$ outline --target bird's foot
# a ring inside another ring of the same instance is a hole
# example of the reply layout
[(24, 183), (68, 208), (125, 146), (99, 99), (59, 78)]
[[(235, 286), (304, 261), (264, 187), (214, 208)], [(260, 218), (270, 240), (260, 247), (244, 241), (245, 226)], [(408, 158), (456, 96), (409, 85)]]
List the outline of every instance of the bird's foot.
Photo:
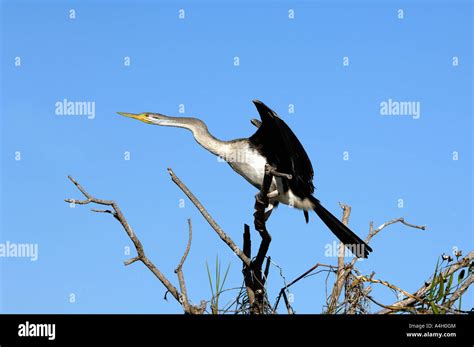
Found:
[(274, 167), (268, 164), (266, 164), (265, 167), (265, 175), (271, 175), (277, 177), (283, 177), (288, 179), (292, 179), (292, 175), (291, 174), (281, 173), (277, 171)]

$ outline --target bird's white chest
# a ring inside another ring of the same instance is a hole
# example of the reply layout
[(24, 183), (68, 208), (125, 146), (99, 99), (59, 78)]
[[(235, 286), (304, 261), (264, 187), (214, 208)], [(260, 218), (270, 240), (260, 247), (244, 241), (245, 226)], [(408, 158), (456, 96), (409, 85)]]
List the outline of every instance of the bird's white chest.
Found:
[(244, 148), (240, 149), (238, 155), (234, 155), (231, 159), (227, 158), (228, 164), (238, 173), (243, 177), (250, 183), (257, 188), (260, 189), (264, 178), (265, 166), (267, 162), (265, 157), (263, 156), (257, 151), (253, 149), (248, 146)]

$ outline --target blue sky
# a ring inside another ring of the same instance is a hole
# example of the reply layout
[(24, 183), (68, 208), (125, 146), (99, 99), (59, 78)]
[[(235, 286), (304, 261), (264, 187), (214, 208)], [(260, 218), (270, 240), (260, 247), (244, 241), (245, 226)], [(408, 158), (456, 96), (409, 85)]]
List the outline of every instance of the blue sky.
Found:
[[(0, 258), (0, 311), (10, 313), (180, 313), (182, 308), (171, 299), (163, 300), (165, 289), (141, 263), (125, 267), (122, 262), (136, 254), (124, 255), (124, 248), (133, 246), (119, 224), (108, 215), (94, 214), (85, 206), (70, 207), (63, 198), (82, 198), (66, 177), (70, 173), (95, 197), (116, 200), (143, 243), (147, 254), (177, 287), (174, 271), (188, 240), (186, 218), (192, 218), (195, 229), (192, 248), (184, 268), (190, 298), (195, 302), (210, 298), (205, 261), (213, 267), (217, 255), (224, 266), (231, 265), (226, 289), (241, 286), (241, 263), (219, 239), (179, 189), (170, 181), (166, 168), (171, 167), (240, 246), (243, 223), (251, 224), (255, 189), (223, 163), (197, 145), (187, 131), (148, 125), (115, 115), (117, 111), (134, 112), (150, 111), (179, 116), (179, 104), (185, 107), (184, 115), (202, 118), (216, 137), (226, 139), (249, 137), (255, 130), (248, 120), (258, 115), (250, 100), (258, 98), (271, 107), (290, 125), (305, 147), (315, 169), (316, 195), (330, 211), (340, 216), (339, 200), (352, 206), (350, 227), (365, 238), (371, 220), (377, 226), (392, 218), (405, 217), (408, 222), (428, 226), (426, 232), (394, 224), (373, 239), (371, 257), (359, 265), (361, 271), (414, 292), (433, 271), (438, 256), (457, 247), (466, 253), (473, 249), (472, 190), (472, 3), (468, 1), (300, 2), (279, 1), (221, 2), (81, 1), (2, 1), (1, 26), (1, 215), (0, 242), (33, 243), (40, 247), (37, 262), (26, 258)], [(307, 226), (302, 213), (282, 205), (267, 223), (273, 239), (269, 253), (290, 281), (318, 262), (335, 264), (337, 259), (324, 256), (325, 246), (336, 239), (313, 213)], [(295, 312), (319, 313), (324, 303), (325, 274), (310, 277), (292, 288)], [(62, 100), (95, 102), (95, 118), (55, 114), (55, 103)], [(421, 117), (380, 115), (380, 103), (389, 100), (419, 102)], [(270, 269), (269, 292), (272, 302), (283, 283), (277, 268)], [(374, 288), (374, 296), (388, 305), (397, 299), (392, 292)], [(473, 306), (472, 291), (463, 301), (465, 309)], [(295, 19), (288, 19), (288, 9), (294, 9)], [(180, 8), (185, 10), (185, 19), (178, 18)], [(398, 9), (404, 10), (404, 19), (398, 19)], [(236, 292), (230, 292), (222, 301), (230, 300)], [(124, 57), (130, 57), (130, 66), (124, 66)], [(349, 66), (343, 66), (343, 57), (349, 57)], [(75, 10), (76, 19), (69, 18), (71, 8)], [(234, 57), (239, 57), (240, 65), (234, 66)], [(259, 237), (253, 232), (254, 248)], [(293, 103), (294, 113), (287, 112)]]

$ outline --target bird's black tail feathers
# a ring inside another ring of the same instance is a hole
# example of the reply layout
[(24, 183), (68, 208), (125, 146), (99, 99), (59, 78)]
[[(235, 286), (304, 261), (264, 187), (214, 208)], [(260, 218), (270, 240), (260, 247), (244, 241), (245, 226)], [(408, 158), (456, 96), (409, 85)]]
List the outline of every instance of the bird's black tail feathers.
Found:
[(356, 256), (360, 258), (367, 258), (370, 252), (372, 252), (372, 248), (369, 246), (353, 232), (338, 219), (322, 206), (320, 202), (315, 198), (312, 195), (310, 199), (314, 206), (314, 210), (319, 217), (341, 242)]

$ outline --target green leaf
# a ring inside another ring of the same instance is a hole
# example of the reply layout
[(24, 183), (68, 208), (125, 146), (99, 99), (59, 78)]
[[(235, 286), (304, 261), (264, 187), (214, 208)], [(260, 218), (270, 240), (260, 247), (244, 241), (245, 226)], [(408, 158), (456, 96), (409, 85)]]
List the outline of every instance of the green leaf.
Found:
[(216, 254), (216, 269), (215, 267), (216, 275), (216, 284), (215, 282), (216, 288), (216, 294), (217, 296), (219, 292), (220, 276), (220, 272), (218, 256)]
[(211, 274), (211, 270), (207, 261), (206, 262), (206, 267), (212, 296), (211, 301), (212, 314), (219, 314), (219, 298), (223, 290), (230, 268), (230, 263), (228, 266), (225, 273), (223, 279), (221, 272), (221, 263), (219, 259), (218, 255), (216, 255), (215, 263), (214, 280)]
[(446, 294), (443, 299), (443, 303), (444, 303), (447, 297), (447, 295), (449, 295), (451, 288), (454, 276), (454, 273), (452, 273), (449, 277), (447, 285), (445, 291)]
[(439, 256), (436, 265), (435, 271), (432, 277), (433, 278), (431, 284), (429, 291), (427, 296), (428, 296), (429, 299), (433, 299), (434, 297), (435, 289), (437, 282), (438, 278), (437, 274), (438, 272), (439, 260)]
[(213, 284), (211, 276), (209, 267), (207, 262), (206, 260), (206, 265), (208, 277), (208, 280), (210, 284), (211, 293), (214, 298), (213, 285)]
[(436, 302), (438, 302), (443, 298), (444, 294), (444, 280), (442, 274), (440, 273), (438, 277), (439, 287), (438, 293), (437, 295)]
[(230, 268), (230, 262), (226, 270), (223, 281), (222, 280), (222, 284), (219, 291), (222, 292), (222, 290), (226, 281)]
[(431, 281), (430, 289), (427, 296), (428, 296), (429, 299), (433, 299), (435, 295), (435, 289), (437, 285), (438, 277), (439, 276), (434, 275), (432, 282)]

